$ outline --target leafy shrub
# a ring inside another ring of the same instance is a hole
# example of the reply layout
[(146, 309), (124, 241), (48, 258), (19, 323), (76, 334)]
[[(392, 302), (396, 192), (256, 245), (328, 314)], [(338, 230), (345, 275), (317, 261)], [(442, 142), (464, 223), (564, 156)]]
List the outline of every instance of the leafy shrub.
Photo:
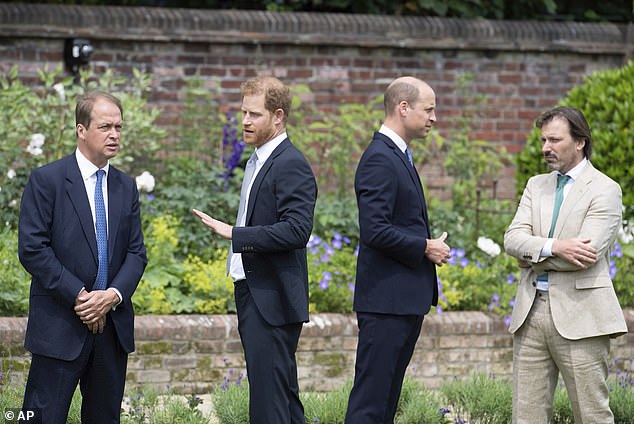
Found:
[(28, 306), (30, 278), (20, 263), (17, 253), (17, 231), (9, 229), (7, 225), (0, 232), (0, 267), (2, 274), (0, 277), (0, 316), (25, 316), (28, 312)]
[(77, 96), (85, 91), (100, 89), (111, 92), (121, 99), (124, 111), (125, 128), (122, 139), (123, 149), (112, 162), (133, 175), (154, 160), (165, 131), (153, 124), (161, 111), (157, 109), (148, 109), (145, 96), (151, 85), (151, 75), (134, 70), (134, 79), (115, 77), (111, 72), (105, 72), (97, 81), (90, 71), (83, 72), (79, 85), (74, 84), (72, 77), (62, 77), (63, 71), (61, 66), (52, 71), (38, 70), (41, 86), (31, 87), (24, 85), (17, 77), (17, 67), (13, 67), (7, 75), (0, 75), (0, 115), (12, 118), (0, 121), (0, 186), (0, 222), (7, 223), (13, 228), (17, 227), (19, 200), (31, 170), (35, 168), (72, 153), (76, 145), (74, 110)]
[[(624, 218), (631, 221), (634, 216), (634, 192), (628, 188), (634, 187), (634, 175), (631, 171), (631, 164), (634, 160), (634, 143), (632, 143), (632, 118), (634, 114), (634, 60), (630, 60), (623, 68), (599, 71), (587, 77), (585, 83), (570, 90), (560, 105), (576, 107), (583, 112), (591, 128), (593, 141), (592, 163), (598, 168), (620, 184), (623, 189), (623, 203), (626, 207)], [(516, 157), (516, 180), (518, 193), (522, 192), (528, 179), (535, 174), (548, 172), (541, 150), (540, 131), (534, 128), (528, 139), (526, 146)]]
[(352, 248), (350, 239), (338, 233), (334, 233), (330, 241), (315, 235), (311, 237), (307, 246), (308, 250), (309, 288), (310, 312), (351, 312), (356, 272), (356, 249)]

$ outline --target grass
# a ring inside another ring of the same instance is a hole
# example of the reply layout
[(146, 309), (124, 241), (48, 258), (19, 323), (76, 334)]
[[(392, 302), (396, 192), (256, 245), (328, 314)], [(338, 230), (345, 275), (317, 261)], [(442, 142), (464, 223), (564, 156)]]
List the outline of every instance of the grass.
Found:
[[(412, 379), (406, 378), (403, 387), (395, 420), (395, 424), (440, 424), (444, 423), (499, 424), (511, 423), (511, 383), (507, 380), (484, 374), (474, 374), (464, 379), (455, 379), (442, 384), (439, 390), (431, 391)], [(195, 393), (184, 397), (171, 392), (161, 393), (155, 388), (146, 387), (127, 392), (122, 407), (121, 424), (201, 424), (210, 422), (211, 417), (204, 414), (199, 407), (202, 401)], [(226, 378), (224, 383), (211, 393), (216, 419), (221, 424), (248, 424), (248, 382), (241, 376), (233, 380)], [(307, 423), (343, 424), (351, 385), (349, 381), (338, 389), (323, 393), (301, 393)], [(634, 377), (631, 370), (634, 361), (630, 360), (629, 366), (621, 366), (619, 370), (612, 370), (609, 381), (610, 391), (610, 405), (615, 418), (615, 424), (634, 424)], [(0, 410), (20, 407), (24, 393), (24, 385), (10, 382), (10, 371), (0, 375)], [(573, 424), (572, 410), (564, 387), (560, 384), (555, 391), (553, 424)], [(67, 424), (81, 423), (80, 410), (81, 396), (77, 390), (72, 402)]]

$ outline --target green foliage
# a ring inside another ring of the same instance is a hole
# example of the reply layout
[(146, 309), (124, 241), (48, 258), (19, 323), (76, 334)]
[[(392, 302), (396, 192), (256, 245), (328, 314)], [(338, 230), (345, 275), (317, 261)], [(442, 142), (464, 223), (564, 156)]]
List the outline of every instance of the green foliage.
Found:
[(431, 391), (408, 377), (404, 379), (395, 420), (395, 424), (416, 424), (420, 423), (431, 424), (439, 424), (448, 423), (445, 417), (446, 409), (441, 407), (443, 405), (437, 392)]
[[(512, 387), (509, 381), (490, 375), (474, 374), (470, 378), (463, 380), (457, 378), (441, 385), (440, 391), (455, 411), (470, 422), (497, 424), (503, 424), (511, 422), (512, 404)], [(608, 380), (608, 384), (610, 392), (610, 406), (615, 418), (614, 422), (618, 424), (630, 424), (634, 415), (634, 387), (632, 383), (630, 372), (611, 375)], [(574, 420), (571, 405), (564, 385), (561, 383), (556, 387), (553, 404), (553, 424), (572, 424)]]
[(134, 76), (131, 80), (114, 76), (109, 70), (96, 81), (91, 71), (83, 72), (78, 86), (73, 83), (72, 77), (64, 77), (61, 65), (51, 72), (47, 68), (38, 71), (41, 85), (37, 87), (26, 86), (17, 77), (17, 67), (13, 67), (7, 75), (0, 75), (0, 115), (12, 118), (0, 121), (0, 221), (16, 229), (19, 212), (19, 201), (30, 171), (35, 168), (72, 153), (76, 145), (74, 110), (77, 96), (87, 91), (98, 89), (111, 92), (121, 99), (124, 112), (124, 127), (122, 139), (122, 151), (112, 162), (128, 172), (134, 173), (151, 163), (165, 133), (153, 123), (161, 111), (147, 108), (144, 96), (150, 88), (151, 76), (133, 69)]
[[(177, 237), (179, 221), (170, 215), (162, 215), (151, 218), (146, 231), (146, 239), (148, 262), (144, 275), (133, 297), (133, 303), (137, 312), (143, 314), (160, 314), (179, 313), (222, 314), (235, 311), (232, 280), (226, 276), (224, 259), (205, 261), (196, 255), (189, 255), (183, 262), (178, 255), (179, 241)], [(217, 252), (219, 258), (225, 252)]]
[(328, 392), (320, 393), (300, 393), (300, 397), (304, 408), (305, 419), (307, 423), (322, 423), (343, 424), (344, 422), (350, 391), (352, 387), (352, 381), (349, 381), (341, 387)]
[[(591, 0), (578, 0), (573, 2), (560, 0), (517, 0), (513, 1), (493, 0), (356, 0), (235, 0), (229, 3), (225, 0), (163, 0), (159, 1), (137, 0), (83, 0), (81, 4), (138, 6), (157, 5), (164, 7), (221, 9), (246, 9), (291, 12), (322, 12), (397, 15), (443, 16), (462, 18), (476, 18), (526, 20), (562, 19), (580, 21), (630, 21), (634, 18), (633, 13), (634, 7), (629, 1), (608, 1), (598, 2)], [(78, 0), (39, 0), (40, 3), (75, 4)]]
[(29, 286), (29, 275), (25, 271), (19, 261), (17, 253), (17, 231), (4, 227), (0, 232), (0, 268), (2, 271), (0, 278), (0, 316), (23, 316), (27, 314), (28, 310)]
[(468, 258), (462, 249), (453, 249), (451, 258), (448, 264), (438, 268), (438, 276), (440, 283), (439, 303), (443, 311), (476, 310), (485, 311), (493, 311), (501, 315), (509, 315), (512, 309), (512, 304), (516, 291), (516, 284), (519, 280), (519, 268), (515, 259), (503, 253), (493, 258), (480, 254), (474, 256), (479, 259)]
[(310, 312), (351, 312), (356, 270), (356, 252), (349, 239), (335, 232), (330, 240), (313, 235), (308, 244), (308, 252), (307, 256), (309, 273), (309, 306)]
[[(226, 150), (233, 147), (228, 139), (229, 131), (236, 132), (235, 121), (219, 112), (215, 98), (217, 89), (206, 87), (203, 81), (196, 76), (186, 80), (185, 93), (185, 109), (178, 143), (169, 147), (169, 157), (156, 170), (158, 182), (153, 193), (141, 199), (145, 211), (156, 214), (171, 214), (179, 217), (180, 223), (177, 236), (180, 242), (181, 254), (185, 256), (189, 254), (211, 257), (218, 248), (229, 249), (225, 241), (217, 237), (190, 212), (192, 208), (199, 209), (224, 222), (234, 222), (238, 204), (243, 168), (237, 168), (230, 176), (223, 160)], [(223, 124), (225, 129), (223, 138)]]
[(463, 380), (456, 378), (441, 385), (441, 392), (448, 401), (454, 411), (468, 419), (479, 423), (502, 424), (511, 422), (512, 400), (511, 384), (507, 381), (490, 375), (474, 374), (469, 379)]
[[(634, 112), (634, 61), (630, 60), (623, 68), (599, 71), (587, 77), (583, 84), (570, 90), (560, 105), (576, 107), (583, 112), (592, 130), (593, 150), (591, 161), (598, 168), (620, 184), (623, 190), (623, 204), (626, 208), (624, 218), (631, 221), (634, 217), (634, 192), (628, 188), (634, 186), (634, 175), (631, 164), (634, 160), (634, 133), (632, 127)], [(534, 129), (529, 137), (525, 148), (516, 157), (517, 172), (516, 177), (518, 193), (522, 192), (528, 179), (533, 175), (548, 172), (541, 151), (540, 130)]]
[(477, 238), (487, 234), (501, 244), (504, 232), (511, 220), (510, 202), (496, 199), (497, 180), (504, 166), (510, 164), (510, 157), (505, 150), (486, 141), (470, 139), (469, 133), (472, 122), (479, 119), (486, 99), (484, 96), (476, 95), (473, 88), (474, 74), (467, 72), (458, 77), (458, 93), (464, 100), (463, 114), (451, 119), (451, 130), (445, 141), (440, 140), (439, 145), (445, 147), (444, 164), (449, 176), (453, 177), (450, 204), (443, 203), (431, 198), (430, 221), (434, 226), (442, 223), (442, 230), (448, 232), (450, 237), (448, 241), (450, 245), (463, 248), (468, 252), (475, 250)]
[[(441, 407), (441, 402), (436, 394), (407, 377), (404, 382), (395, 420), (396, 424), (416, 424), (420, 423), (433, 424), (445, 423), (444, 411)], [(345, 417), (352, 382), (348, 381), (341, 387), (328, 392), (300, 392), (300, 398), (304, 407), (305, 421), (309, 423), (317, 422), (331, 424), (343, 424)], [(226, 377), (226, 382), (212, 393), (215, 412), (220, 424), (245, 424), (249, 423), (248, 414), (248, 401), (249, 395), (248, 382), (242, 380), (232, 381)]]

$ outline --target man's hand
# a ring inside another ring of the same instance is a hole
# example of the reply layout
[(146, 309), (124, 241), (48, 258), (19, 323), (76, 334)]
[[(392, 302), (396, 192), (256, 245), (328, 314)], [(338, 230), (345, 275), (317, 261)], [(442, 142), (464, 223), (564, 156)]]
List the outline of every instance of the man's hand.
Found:
[(551, 251), (554, 255), (563, 259), (574, 265), (585, 269), (588, 265), (596, 263), (597, 258), (597, 250), (590, 245), (591, 239), (586, 239), (572, 238), (574, 239), (554, 240)]
[(443, 232), (439, 238), (435, 239), (428, 239), (425, 251), (425, 256), (437, 265), (441, 266), (445, 263), (451, 258), (449, 246), (444, 242), (447, 237), (447, 232)]
[(111, 310), (112, 306), (117, 303), (119, 299), (116, 293), (112, 290), (97, 290), (90, 292), (82, 290), (76, 299), (74, 309), (78, 317), (88, 326), (91, 331), (95, 332), (95, 328), (103, 330), (103, 326), (105, 323), (105, 315)]
[(94, 324), (86, 324), (88, 327), (89, 331), (90, 331), (94, 334), (101, 333), (99, 334), (103, 333), (103, 332), (105, 326), (106, 318), (105, 316), (96, 323)]
[(215, 219), (203, 212), (196, 209), (192, 209), (193, 214), (200, 218), (203, 223), (209, 227), (216, 233), (224, 239), (231, 240), (232, 236), (232, 232), (233, 226), (232, 226), (221, 221)]

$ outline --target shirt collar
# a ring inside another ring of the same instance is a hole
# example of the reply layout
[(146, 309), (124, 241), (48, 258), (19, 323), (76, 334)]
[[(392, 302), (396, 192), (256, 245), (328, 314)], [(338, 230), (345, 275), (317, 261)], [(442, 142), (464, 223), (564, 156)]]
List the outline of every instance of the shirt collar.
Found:
[(263, 164), (277, 147), (287, 138), (287, 133), (283, 132), (269, 141), (254, 150), (256, 151), (258, 160), (256, 161), (260, 164)]
[(378, 131), (380, 133), (386, 136), (404, 153), (406, 152), (407, 146), (406, 142), (394, 131), (383, 124)]
[(103, 168), (99, 168), (91, 162), (81, 153), (79, 149), (76, 149), (75, 154), (76, 158), (83, 180), (86, 180), (93, 176), (99, 169), (103, 169), (107, 176), (109, 169), (109, 161)]
[(571, 179), (573, 181), (577, 179), (587, 164), (588, 163), (588, 159), (584, 157), (584, 159), (578, 164), (566, 173), (565, 175), (568, 175)]

